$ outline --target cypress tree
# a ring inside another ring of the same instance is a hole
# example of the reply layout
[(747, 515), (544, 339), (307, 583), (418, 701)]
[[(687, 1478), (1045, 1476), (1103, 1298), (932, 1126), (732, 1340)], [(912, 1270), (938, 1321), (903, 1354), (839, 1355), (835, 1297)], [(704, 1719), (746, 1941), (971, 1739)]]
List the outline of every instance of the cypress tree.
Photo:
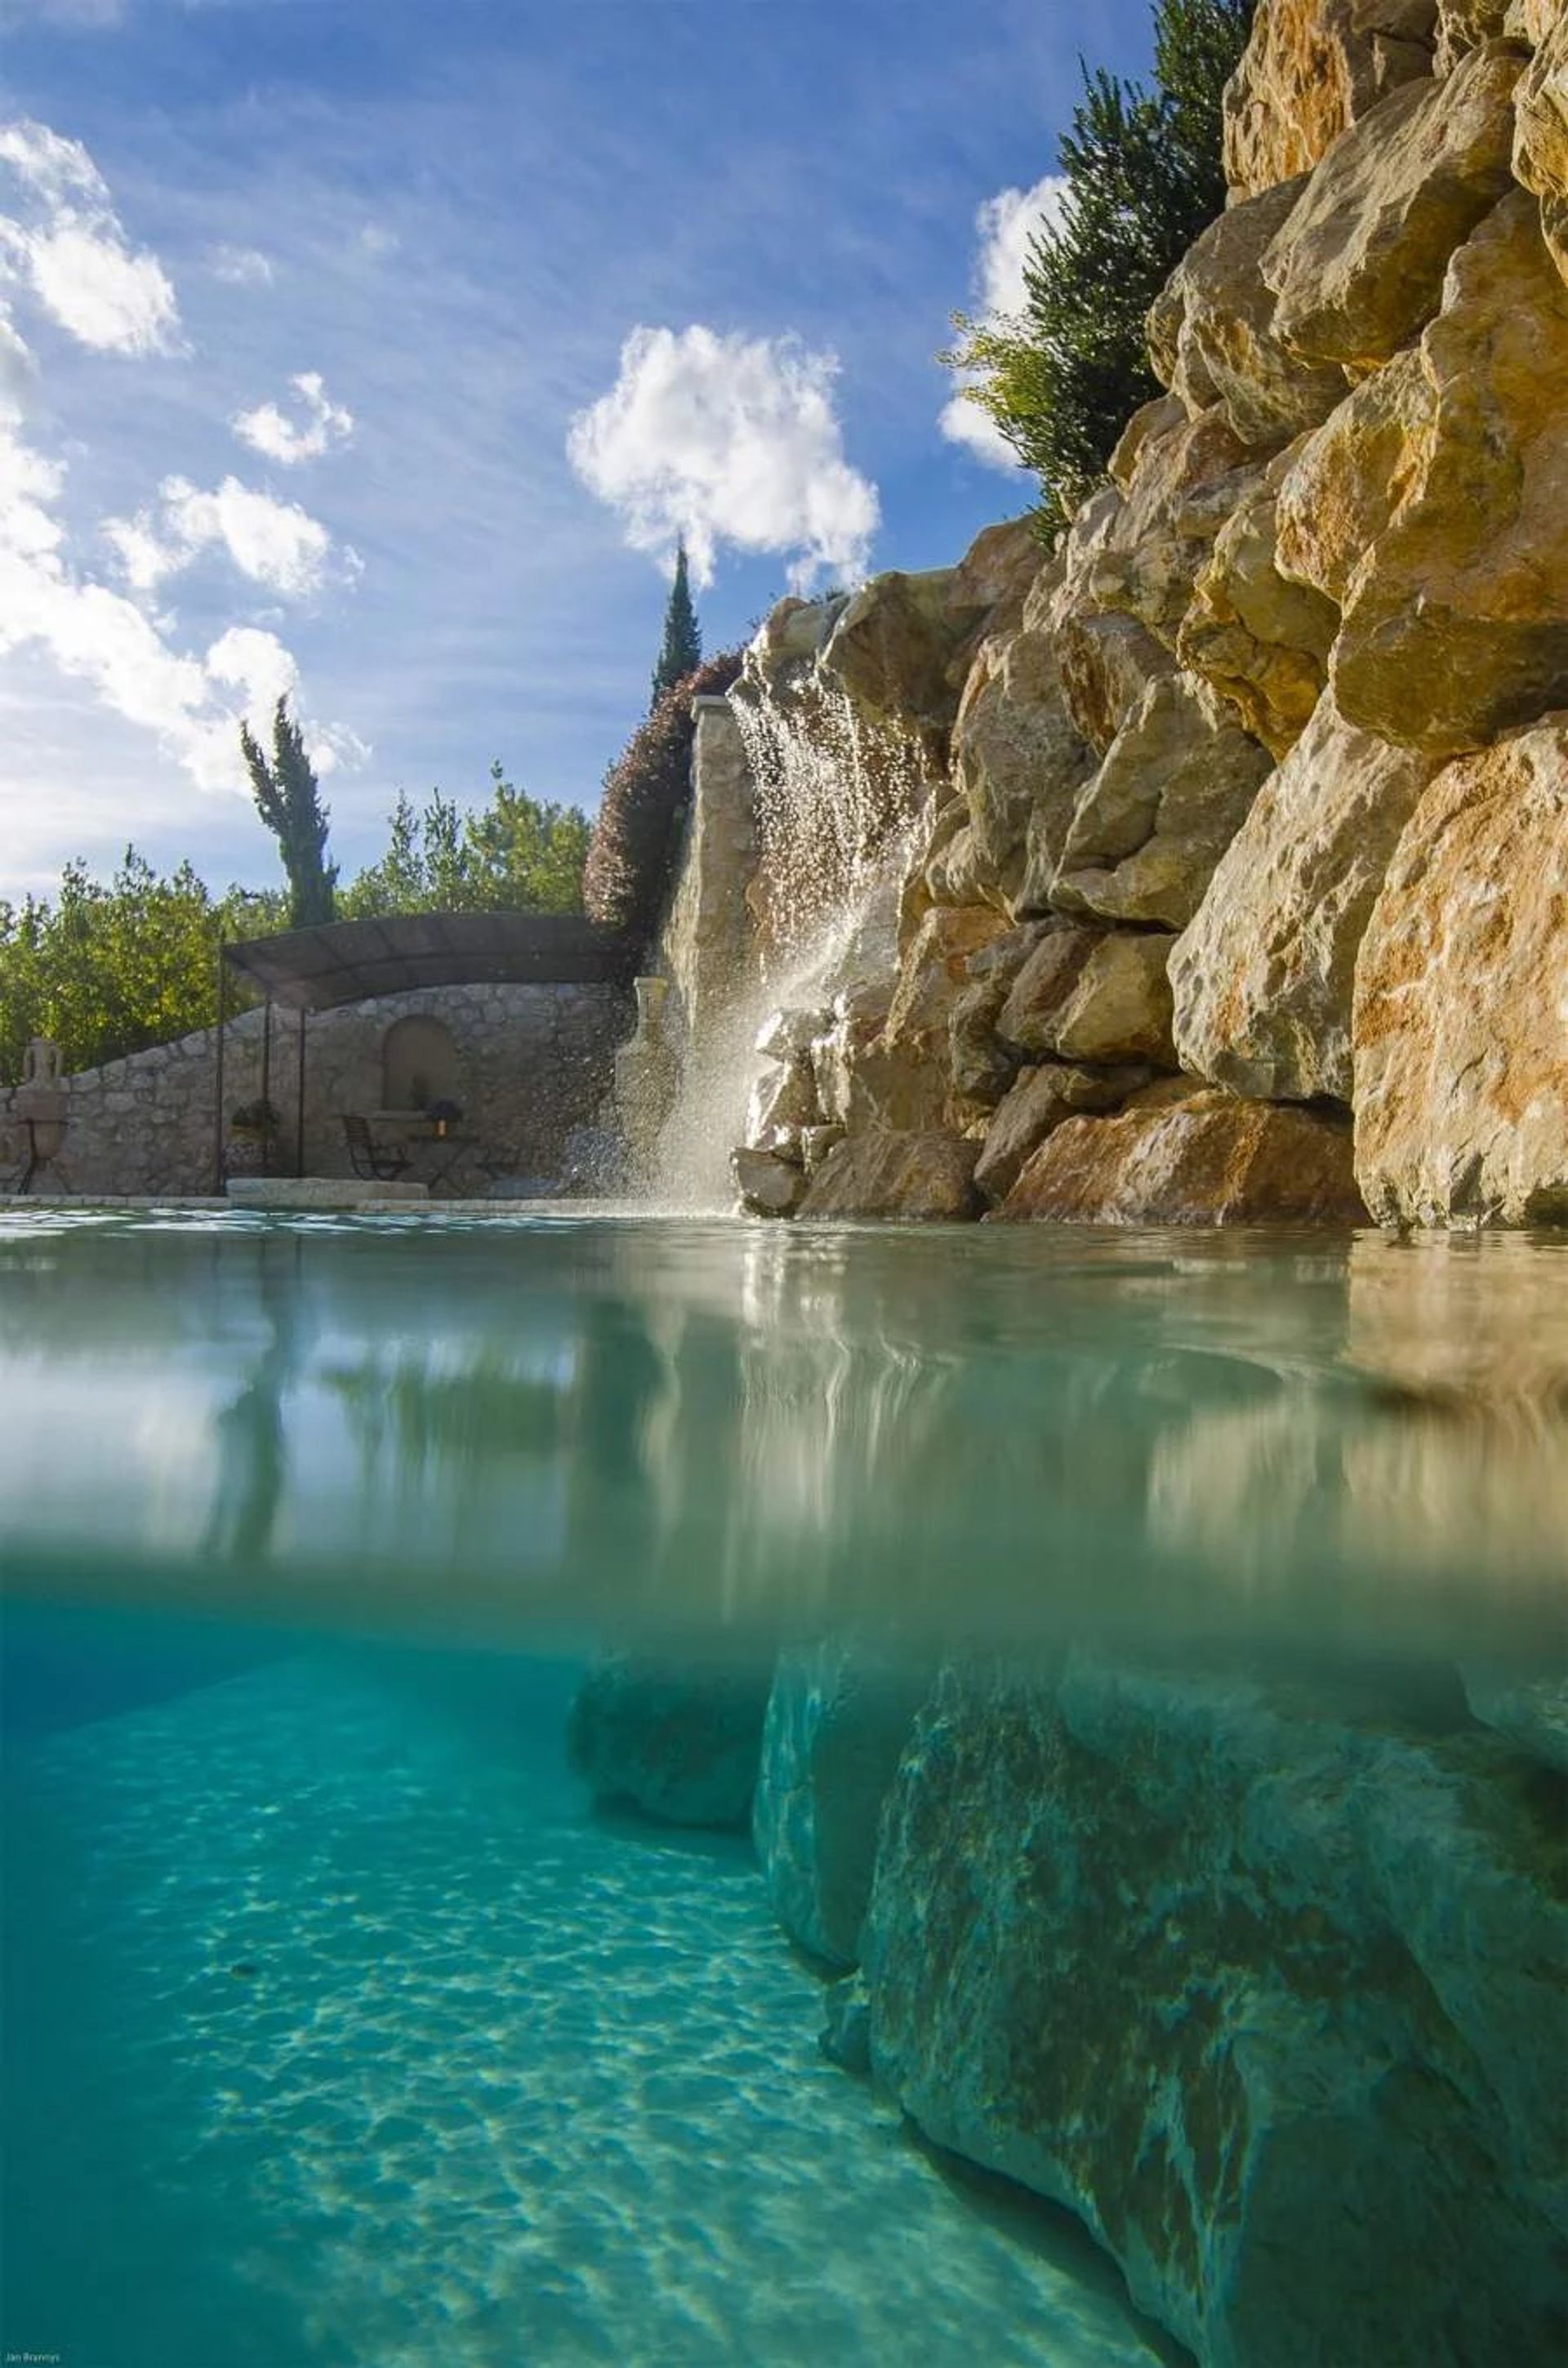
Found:
[(678, 544), (675, 575), (665, 611), (662, 648), (652, 677), (650, 712), (656, 708), (662, 697), (698, 667), (701, 659), (701, 635), (689, 589), (687, 551), (683, 540)]
[(240, 725), (241, 745), (260, 816), (278, 841), (290, 890), (288, 926), (293, 929), (334, 921), (337, 868), (325, 860), (329, 814), (321, 801), (317, 780), (305, 751), (301, 730), (289, 715), (286, 698), (278, 699), (274, 718), (274, 752), (270, 763), (245, 723)]

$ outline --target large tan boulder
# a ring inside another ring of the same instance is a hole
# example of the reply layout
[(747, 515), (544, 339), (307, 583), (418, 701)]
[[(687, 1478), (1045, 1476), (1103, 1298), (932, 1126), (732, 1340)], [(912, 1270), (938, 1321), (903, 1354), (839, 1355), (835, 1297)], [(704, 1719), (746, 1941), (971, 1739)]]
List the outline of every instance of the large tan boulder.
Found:
[(1351, 1008), (1357, 951), (1394, 848), (1437, 761), (1380, 741), (1345, 723), (1325, 694), (1302, 737), (1263, 787), (1213, 876), (1203, 903), (1170, 956), (1175, 1042), (1183, 1067), (1244, 1096), (1284, 1099), (1352, 1099)]
[(849, 1137), (827, 1153), (809, 1182), (797, 1213), (803, 1219), (892, 1220), (903, 1222), (953, 1222), (974, 1216), (980, 1204), (971, 1181), (981, 1145), (947, 1132), (926, 1130), (916, 1132), (877, 1131)]
[(1176, 1100), (1158, 1096), (1149, 1104), (1137, 1100), (1114, 1118), (1073, 1118), (1058, 1127), (1028, 1161), (998, 1214), (1005, 1219), (1040, 1219), (1107, 1224), (1222, 1224), (1245, 1223), (1360, 1222), (1366, 1216), (1354, 1184), (1349, 1128), (1298, 1109), (1237, 1099), (1223, 1092), (1202, 1090)]
[(1093, 536), (1078, 545), (1069, 537), (1064, 576), (1052, 609), (1059, 627), (1069, 629), (1078, 611), (1110, 610), (1137, 620), (1171, 651), (1190, 598), (1192, 582), (1217, 534), (1251, 481), (1252, 458), (1216, 404), (1196, 417), (1146, 437), (1120, 506), (1098, 514)]
[(1276, 498), (1275, 564), (1285, 575), (1342, 605), (1412, 484), (1413, 459), (1431, 435), (1434, 397), (1420, 345), (1401, 353), (1358, 385), (1319, 428), (1294, 446), (1283, 459)]
[(1543, 19), (1537, 51), (1515, 92), (1516, 121), (1513, 163), (1515, 176), (1540, 198), (1542, 233), (1560, 272), (1568, 280), (1568, 13), (1554, 0), (1540, 0)]
[(987, 1130), (973, 1180), (989, 1202), (1006, 1200), (1026, 1162), (1055, 1129), (1072, 1117), (1115, 1109), (1149, 1082), (1150, 1072), (1142, 1065), (1096, 1068), (1051, 1063), (1025, 1068), (1000, 1104)]
[(1513, 44), (1494, 43), (1467, 56), (1449, 81), (1406, 84), (1344, 133), (1312, 176), (1263, 257), (1262, 273), (1278, 295), (1273, 330), (1307, 362), (1339, 362), (1362, 372), (1391, 358), (1437, 311), (1449, 256), (1511, 187), (1512, 93), (1522, 70), (1524, 53)]
[(1030, 820), (1040, 814), (1063, 837), (1079, 790), (1095, 760), (1066, 710), (1053, 635), (1042, 628), (1020, 628), (1011, 633), (989, 636), (977, 653), (965, 685), (953, 739), (954, 778), (966, 803), (970, 835), (967, 846), (949, 861), (950, 877), (963, 862), (962, 884), (1006, 901), (1017, 897), (1028, 867)]
[(1193, 675), (1180, 674), (1154, 681), (1082, 791), (1064, 844), (1051, 901), (1061, 910), (1180, 929), (1195, 913), (1218, 860), (1241, 824), (1270, 765), (1269, 754), (1237, 725), (1233, 712), (1215, 691)]
[(1513, 0), (1438, 0), (1435, 67), (1441, 76), (1450, 74), (1470, 51), (1513, 29), (1509, 17), (1515, 14)]
[(1320, 590), (1284, 575), (1278, 560), (1278, 495), (1300, 446), (1292, 446), (1270, 461), (1222, 527), (1195, 583), (1192, 599), (1178, 633), (1177, 649), (1183, 665), (1210, 682), (1233, 706), (1246, 730), (1278, 757), (1286, 754), (1308, 723), (1326, 678), (1328, 655), (1339, 623), (1337, 609)]
[(1162, 932), (1106, 932), (1069, 927), (1048, 934), (1025, 962), (999, 1018), (997, 1033), (1023, 1052), (1086, 1063), (1147, 1062), (1165, 1068), (1176, 1065), (1170, 1030), (1171, 1001), (1165, 965), (1174, 939)]
[[(1330, 675), (1342, 712), (1366, 728), (1436, 754), (1460, 753), (1568, 700), (1568, 291), (1545, 250), (1533, 199), (1518, 191), (1498, 207), (1451, 262), (1443, 311), (1423, 335), (1420, 364), (1429, 396), (1425, 418), (1396, 461), (1392, 511), (1350, 574)], [(1385, 455), (1349, 452), (1367, 481), (1376, 477)], [(1368, 494), (1359, 504), (1370, 518), (1380, 496)]]
[(1313, 168), (1343, 131), (1392, 89), (1431, 71), (1436, 0), (1260, 0), (1247, 50), (1224, 92), (1224, 153), (1227, 183), (1243, 199)]
[(1568, 713), (1559, 713), (1441, 769), (1424, 794), (1396, 851), (1365, 934), (1357, 968), (1354, 1018), (1358, 1176), (1373, 1214), (1389, 1222), (1568, 1222)]
[(944, 1067), (949, 1019), (952, 1006), (969, 979), (969, 958), (1009, 931), (1007, 916), (992, 906), (976, 905), (954, 907), (936, 906), (926, 914), (914, 942), (903, 959), (881, 1042), (882, 1052), (914, 1064), (929, 1062)]
[(1178, 265), (1147, 317), (1150, 358), (1157, 374), (1194, 416), (1215, 404), (1240, 443), (1251, 450), (1273, 452), (1325, 417), (1345, 394), (1344, 372), (1334, 364), (1311, 368), (1275, 332), (1276, 295), (1263, 277), (1262, 259), (1302, 193), (1299, 178), (1230, 208), (1204, 231)]
[[(1120, 533), (1126, 505), (1124, 487), (1113, 483), (1099, 489), (1076, 512), (1066, 536), (1061, 571), (1050, 586), (1038, 585), (1026, 608), (1025, 624), (1049, 634), (1054, 652), (1065, 709), (1074, 726), (1089, 748), (1102, 756), (1150, 681), (1175, 669), (1176, 656), (1133, 617), (1103, 607), (1092, 589), (1095, 567)], [(1060, 831), (1051, 845), (1049, 834), (1028, 867), (1033, 886), (1047, 890), (1060, 852)], [(1175, 398), (1166, 398), (1160, 431), (1182, 421), (1182, 408)]]

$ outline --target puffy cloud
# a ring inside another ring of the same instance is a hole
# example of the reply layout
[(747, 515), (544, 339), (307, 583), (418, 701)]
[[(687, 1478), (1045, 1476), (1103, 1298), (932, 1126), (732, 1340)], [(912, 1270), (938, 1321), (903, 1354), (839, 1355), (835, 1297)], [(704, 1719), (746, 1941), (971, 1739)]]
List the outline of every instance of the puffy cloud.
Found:
[[(1024, 273), (1030, 242), (1039, 228), (1057, 220), (1069, 185), (1063, 176), (1047, 176), (1028, 189), (1008, 188), (983, 202), (975, 215), (977, 248), (973, 275), (977, 316), (982, 322), (995, 323), (1022, 311), (1026, 294)], [(938, 420), (942, 434), (992, 465), (1010, 470), (1019, 466), (1017, 453), (987, 415), (970, 398), (958, 393), (945, 405)]]
[(0, 161), (20, 193), (22, 214), (0, 220), (0, 258), (58, 324), (85, 346), (136, 355), (174, 349), (179, 325), (175, 291), (155, 256), (130, 248), (101, 176), (84, 145), (33, 121), (19, 120), (0, 126)]
[(880, 517), (876, 488), (846, 461), (834, 396), (837, 360), (831, 353), (809, 351), (793, 337), (749, 339), (696, 324), (680, 331), (637, 327), (623, 344), (614, 389), (573, 419), (568, 457), (585, 486), (620, 514), (631, 547), (667, 558), (684, 536), (697, 583), (710, 582), (718, 546), (725, 541), (744, 552), (794, 553), (790, 581), (806, 588), (822, 574), (852, 578), (863, 573)]
[[(301, 507), (247, 488), (231, 475), (215, 491), (203, 491), (179, 476), (169, 476), (161, 484), (158, 512), (144, 508), (133, 518), (106, 519), (102, 531), (116, 551), (125, 579), (134, 591), (150, 591), (210, 550), (222, 550), (243, 575), (284, 596), (303, 598), (320, 590), (324, 581), (334, 544), (327, 529)], [(343, 557), (350, 574), (358, 571), (358, 560), (348, 552)]]
[(228, 245), (220, 245), (208, 251), (207, 267), (214, 278), (233, 285), (269, 285), (275, 278), (271, 260), (259, 250)]
[(345, 443), (352, 438), (355, 423), (351, 412), (328, 399), (321, 374), (311, 372), (295, 375), (290, 381), (304, 424), (296, 426), (271, 402), (235, 416), (231, 423), (236, 436), (267, 457), (288, 467), (322, 455), (333, 445)]

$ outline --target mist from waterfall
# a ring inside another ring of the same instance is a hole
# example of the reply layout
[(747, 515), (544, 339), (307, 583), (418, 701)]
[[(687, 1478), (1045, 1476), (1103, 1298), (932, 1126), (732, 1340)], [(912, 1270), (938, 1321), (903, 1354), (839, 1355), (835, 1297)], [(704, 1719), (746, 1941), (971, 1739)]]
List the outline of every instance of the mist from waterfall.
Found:
[(756, 1048), (765, 1023), (779, 1008), (826, 1013), (835, 995), (860, 979), (891, 976), (896, 962), (899, 899), (915, 835), (934, 782), (924, 751), (899, 733), (869, 723), (836, 682), (813, 665), (778, 689), (746, 677), (729, 696), (754, 784), (758, 845), (757, 869), (747, 898), (756, 927), (751, 959), (720, 1021), (710, 1019), (682, 1052), (674, 1101), (659, 1137), (648, 1187), (650, 1200), (686, 1208), (729, 1208), (734, 1200), (729, 1153), (745, 1139), (748, 1100), (766, 1064)]

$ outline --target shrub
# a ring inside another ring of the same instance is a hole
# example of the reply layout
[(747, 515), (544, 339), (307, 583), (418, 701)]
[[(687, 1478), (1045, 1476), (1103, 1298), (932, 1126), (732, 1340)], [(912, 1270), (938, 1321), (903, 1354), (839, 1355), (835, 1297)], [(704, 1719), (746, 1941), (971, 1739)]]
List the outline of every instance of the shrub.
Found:
[(1101, 476), (1128, 416), (1160, 391), (1147, 362), (1145, 320), (1150, 306), (1191, 242), (1224, 207), (1221, 93), (1246, 44), (1256, 0), (1156, 0), (1153, 90), (1085, 69), (1085, 90), (1058, 157), (1068, 186), (1058, 217), (1034, 235), (1026, 269), (1026, 302), (1020, 315), (978, 323), (956, 316), (962, 341), (943, 361), (978, 377), (964, 392), (985, 410), (1040, 484), (1040, 520), (1048, 531), (1061, 527)]
[(695, 697), (724, 693), (739, 676), (743, 653), (730, 650), (706, 661), (663, 695), (606, 776), (600, 809), (593, 829), (583, 880), (584, 906), (593, 919), (630, 934), (645, 949), (655, 935), (671, 889), (689, 795)]

